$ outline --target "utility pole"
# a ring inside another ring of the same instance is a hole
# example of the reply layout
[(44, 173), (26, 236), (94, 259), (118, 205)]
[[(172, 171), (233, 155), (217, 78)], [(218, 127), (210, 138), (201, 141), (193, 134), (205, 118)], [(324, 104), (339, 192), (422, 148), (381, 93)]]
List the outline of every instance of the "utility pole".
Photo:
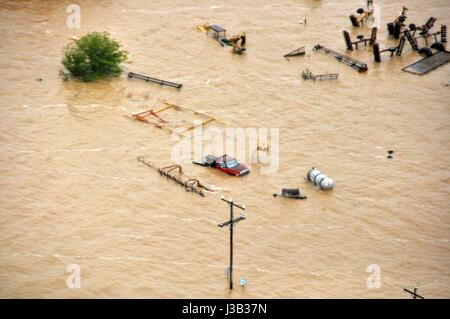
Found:
[(222, 196), (221, 200), (226, 202), (229, 205), (230, 209), (230, 219), (227, 221), (218, 225), (220, 227), (229, 226), (230, 228), (230, 256), (229, 277), (229, 289), (232, 290), (233, 288), (232, 272), (233, 262), (233, 230), (234, 224), (235, 224), (244, 219), (246, 217), (242, 214), (238, 217), (234, 219), (233, 214), (233, 208), (236, 207), (242, 210), (246, 210), (244, 205), (241, 206), (234, 203), (232, 199), (226, 199)]

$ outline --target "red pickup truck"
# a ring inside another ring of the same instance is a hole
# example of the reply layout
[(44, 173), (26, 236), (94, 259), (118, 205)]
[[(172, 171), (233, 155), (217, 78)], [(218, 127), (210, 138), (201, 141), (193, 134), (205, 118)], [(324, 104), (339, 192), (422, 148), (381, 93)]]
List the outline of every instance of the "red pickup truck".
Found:
[(250, 172), (249, 168), (242, 164), (241, 164), (235, 159), (225, 154), (225, 155), (217, 157), (212, 155), (207, 155), (204, 162), (198, 162), (194, 161), (193, 163), (199, 165), (212, 167), (221, 171), (228, 174), (236, 176), (242, 176), (247, 174)]

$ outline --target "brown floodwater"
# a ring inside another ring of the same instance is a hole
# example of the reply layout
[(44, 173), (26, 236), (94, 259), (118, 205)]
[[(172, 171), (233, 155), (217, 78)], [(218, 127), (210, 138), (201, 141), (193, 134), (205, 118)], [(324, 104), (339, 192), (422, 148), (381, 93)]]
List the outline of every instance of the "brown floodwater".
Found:
[[(66, 27), (68, 1), (0, 1), (0, 106), (2, 111), (0, 133), (0, 297), (126, 297), (359, 298), (410, 298), (402, 289), (416, 286), (426, 298), (450, 298), (450, 109), (449, 64), (421, 77), (400, 70), (421, 57), (407, 45), (401, 58), (383, 55), (383, 63), (374, 64), (370, 47), (345, 53), (369, 64), (368, 72), (360, 73), (311, 48), (318, 43), (344, 53), (343, 30), (350, 30), (352, 37), (371, 32), (369, 28), (354, 29), (347, 17), (366, 1), (261, 0), (245, 2), (234, 0), (224, 2), (183, 0), (170, 1), (77, 1), (81, 9), (81, 28)], [(171, 151), (176, 142), (167, 132), (128, 118), (123, 115), (162, 105), (162, 98), (202, 111), (226, 122), (229, 127), (279, 128), (279, 169), (272, 174), (262, 174), (262, 164), (250, 163), (251, 174), (238, 178), (189, 163), (182, 164), (185, 172), (220, 190), (202, 197), (191, 193), (136, 160), (136, 156), (146, 156), (159, 167), (171, 163)], [(184, 83), (181, 91), (122, 77), (90, 83), (60, 77), (62, 50), (72, 39), (93, 31), (108, 31), (130, 54), (124, 70)], [(234, 291), (229, 294), (226, 276), (229, 244), (228, 231), (216, 226), (228, 218), (228, 206), (220, 200), (220, 194), (246, 205), (246, 219), (235, 227)], [(435, 29), (450, 22), (450, 1), (404, 0), (409, 9), (407, 23), (423, 24), (431, 16), (438, 18)], [(229, 35), (247, 31), (247, 53), (239, 57), (195, 29), (205, 22), (223, 24)], [(378, 38), (382, 48), (395, 45), (384, 26), (401, 11), (401, 2), (375, 1), (381, 8), (381, 26)], [(330, 192), (320, 191), (303, 179), (308, 169), (314, 165), (333, 178), (337, 186)], [(307, 67), (315, 73), (340, 73), (338, 81), (303, 81), (299, 74)], [(309, 199), (298, 201), (271, 197), (283, 187), (299, 187)], [(75, 264), (81, 267), (81, 288), (67, 288), (68, 266)], [(381, 288), (368, 289), (368, 265), (379, 265)], [(305, 44), (307, 55), (286, 60), (282, 55)], [(239, 286), (239, 278), (247, 278), (248, 286)], [(393, 159), (386, 159), (388, 150), (394, 150)]]

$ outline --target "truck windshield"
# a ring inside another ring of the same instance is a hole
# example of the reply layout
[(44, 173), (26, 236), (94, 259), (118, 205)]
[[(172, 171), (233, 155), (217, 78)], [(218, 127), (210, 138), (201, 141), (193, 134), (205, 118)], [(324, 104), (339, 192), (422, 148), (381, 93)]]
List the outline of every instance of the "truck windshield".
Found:
[(238, 160), (232, 159), (227, 159), (226, 164), (226, 165), (228, 168), (232, 168), (237, 166), (240, 164), (236, 161)]

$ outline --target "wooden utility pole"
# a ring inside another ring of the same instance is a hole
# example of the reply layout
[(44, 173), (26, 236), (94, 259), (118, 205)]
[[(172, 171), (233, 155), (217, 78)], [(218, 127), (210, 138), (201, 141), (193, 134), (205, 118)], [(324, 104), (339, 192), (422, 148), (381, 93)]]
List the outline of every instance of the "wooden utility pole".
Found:
[(238, 217), (234, 219), (233, 214), (233, 208), (236, 207), (242, 210), (246, 210), (244, 205), (241, 206), (234, 203), (232, 199), (227, 200), (229, 199), (222, 198), (222, 201), (225, 201), (230, 207), (230, 219), (227, 221), (218, 225), (220, 227), (229, 226), (230, 228), (230, 256), (229, 277), (229, 289), (232, 290), (233, 288), (232, 272), (233, 268), (233, 230), (234, 224), (246, 218), (245, 217), (242, 213), (239, 217)]

